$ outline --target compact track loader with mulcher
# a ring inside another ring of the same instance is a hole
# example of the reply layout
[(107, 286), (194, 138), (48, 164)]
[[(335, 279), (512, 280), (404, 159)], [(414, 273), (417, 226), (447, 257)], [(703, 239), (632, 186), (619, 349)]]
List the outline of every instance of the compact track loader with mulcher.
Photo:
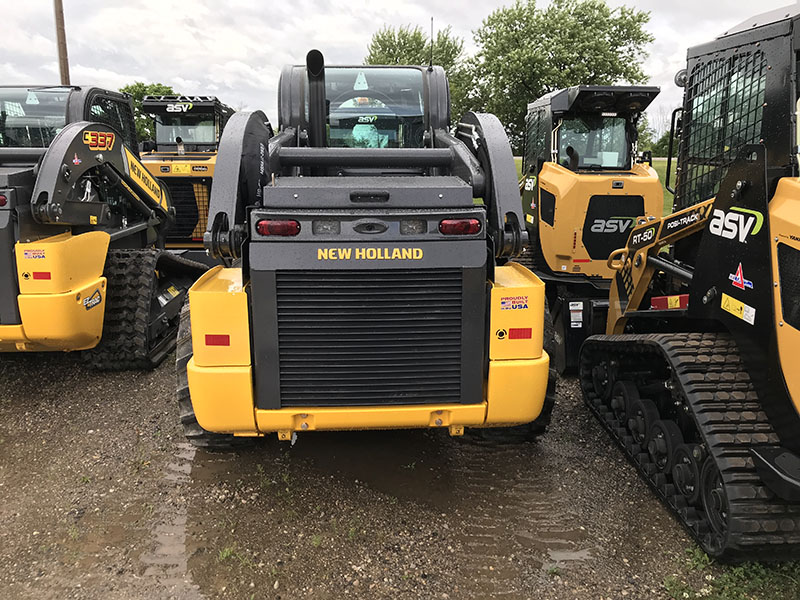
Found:
[(509, 260), (521, 253), (525, 242), (515, 165), (505, 131), (493, 115), (466, 113), (451, 135), (447, 78), (441, 67), (324, 67), (321, 53), (311, 51), (306, 66), (284, 67), (279, 86), (280, 131), (272, 138), (261, 113), (236, 113), (229, 122), (220, 145), (205, 243), (211, 255), (231, 265), (210, 270), (191, 288), (177, 355), (179, 403), (187, 437), (198, 445), (225, 445), (236, 437), (274, 433), (288, 441), (296, 431), (441, 427), (458, 436), (467, 428), (489, 428), (496, 440), (502, 430), (512, 439), (529, 439), (549, 417), (554, 390), (543, 342), (545, 323), (544, 285), (530, 270)]
[(611, 253), (608, 265), (614, 271), (607, 334), (586, 339), (580, 355), (580, 380), (586, 402), (668, 508), (710, 556), (728, 560), (791, 560), (800, 557), (800, 371), (797, 357), (800, 350), (800, 182), (796, 112), (800, 98), (796, 68), (800, 16), (796, 6), (750, 19), (711, 42), (688, 50), (688, 68), (675, 79), (686, 83), (681, 117), (672, 121), (680, 126), (675, 212), (667, 216), (652, 215), (639, 219), (625, 247)]
[(607, 265), (608, 254), (624, 245), (638, 217), (648, 214), (661, 215), (663, 204), (662, 186), (649, 160), (637, 156), (637, 126), (642, 113), (659, 93), (659, 88), (643, 86), (592, 86), (582, 85), (552, 92), (528, 105), (526, 124), (521, 191), (530, 246), (521, 260), (546, 283), (546, 294), (554, 323), (557, 341), (552, 359), (559, 372), (577, 370), (580, 346), (589, 335), (604, 332), (608, 309), (608, 295), (613, 272)]
[(189, 286), (206, 268), (163, 252), (165, 233), (175, 218), (166, 187), (150, 175), (138, 158), (131, 98), (116, 92), (91, 87), (47, 86), (41, 87), (0, 87), (0, 276), (5, 280), (0, 289), (0, 352), (51, 351), (82, 351), (88, 365), (103, 369), (150, 368), (157, 364), (174, 349), (180, 308)]

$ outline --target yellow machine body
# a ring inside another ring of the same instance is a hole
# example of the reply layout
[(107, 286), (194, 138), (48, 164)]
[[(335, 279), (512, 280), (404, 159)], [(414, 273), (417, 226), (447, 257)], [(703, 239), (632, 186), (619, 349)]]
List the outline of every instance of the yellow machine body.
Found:
[(77, 235), (66, 233), (31, 242), (14, 244), (20, 294), (17, 299), (21, 320), (19, 325), (0, 325), (0, 352), (26, 351), (66, 351), (92, 349), (101, 339), (106, 299), (106, 278), (102, 275), (110, 239), (106, 232), (89, 232)]
[(542, 347), (544, 312), (544, 286), (537, 276), (519, 264), (511, 263), (495, 268), (495, 280), (491, 282), (489, 320), (486, 330), (490, 340), (488, 346), (488, 375), (484, 384), (483, 402), (473, 404), (441, 404), (339, 407), (297, 407), (263, 410), (255, 406), (247, 294), (240, 269), (215, 267), (194, 284), (189, 293), (192, 330), (193, 356), (188, 365), (188, 376), (192, 405), (199, 424), (208, 431), (246, 436), (277, 433), (281, 439), (288, 439), (294, 431), (417, 428), (448, 428), (451, 434), (460, 435), (465, 427), (475, 427), (522, 424), (535, 420), (541, 412), (548, 382), (549, 357)]
[[(657, 174), (651, 166), (643, 163), (636, 163), (629, 171), (610, 173), (575, 172), (554, 162), (545, 162), (538, 176), (538, 193), (532, 200), (538, 205), (531, 208), (539, 212), (539, 238), (543, 257), (551, 271), (611, 279), (614, 273), (607, 265), (607, 252), (596, 253), (594, 258), (590, 255), (587, 236), (597, 239), (607, 235), (623, 234), (630, 231), (636, 223), (631, 216), (617, 218), (613, 213), (602, 219), (594, 219), (589, 215), (590, 203), (594, 197), (643, 197), (644, 214), (661, 215), (663, 211), (663, 190)], [(544, 194), (551, 194), (554, 198), (554, 212), (552, 220), (542, 213)]]
[(773, 288), (773, 298), (775, 310), (777, 345), (784, 378), (788, 392), (796, 409), (800, 414), (800, 371), (789, 366), (795, 364), (800, 353), (800, 331), (789, 323), (784, 312), (781, 293), (784, 286), (797, 283), (781, 280), (778, 260), (778, 248), (782, 243), (800, 252), (800, 233), (797, 228), (798, 218), (800, 214), (800, 178), (782, 178), (779, 182), (774, 196), (769, 205), (769, 224), (772, 241), (771, 255), (772, 259), (772, 270), (776, 284)]
[(168, 234), (166, 247), (179, 248), (193, 247), (202, 248), (202, 238), (207, 226), (211, 186), (216, 163), (217, 152), (190, 152), (183, 154), (160, 151), (141, 154), (142, 162), (150, 173), (164, 182), (170, 190), (176, 207), (179, 228), (183, 219), (182, 194), (176, 191), (176, 183), (190, 180), (197, 212), (197, 220), (188, 239), (178, 241)]

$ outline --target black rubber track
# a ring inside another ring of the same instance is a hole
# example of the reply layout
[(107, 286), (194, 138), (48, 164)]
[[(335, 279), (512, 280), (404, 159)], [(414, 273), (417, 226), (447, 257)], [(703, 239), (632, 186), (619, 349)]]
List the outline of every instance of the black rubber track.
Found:
[[(659, 497), (707, 553), (721, 560), (792, 560), (800, 557), (800, 505), (781, 500), (764, 485), (757, 474), (749, 452), (750, 448), (767, 448), (779, 446), (779, 439), (768, 419), (742, 362), (734, 340), (727, 333), (595, 336), (588, 339), (582, 348), (580, 378), (585, 401)], [(672, 387), (672, 398), (680, 399), (680, 409), (690, 416), (696, 430), (683, 435), (693, 434), (714, 460), (721, 474), (728, 503), (727, 531), (722, 535), (713, 535), (704, 508), (689, 506), (672, 483), (672, 476), (658, 473), (647, 452), (635, 444), (624, 426), (616, 420), (607, 400), (598, 396), (592, 381), (592, 367), (602, 363), (612, 365), (612, 378), (617, 381), (628, 380), (652, 391), (660, 384)]]
[(176, 360), (177, 388), (177, 397), (179, 416), (186, 439), (194, 446), (211, 450), (225, 450), (242, 447), (253, 444), (255, 438), (241, 437), (236, 437), (232, 435), (210, 432), (201, 427), (196, 419), (191, 400), (188, 382), (187, 367), (189, 361), (193, 355), (193, 351), (188, 298), (182, 307), (180, 315), (180, 323), (177, 337)]
[(159, 251), (151, 249), (113, 250), (108, 251), (104, 272), (107, 279), (105, 316), (101, 340), (96, 347), (82, 353), (84, 361), (92, 368), (100, 370), (132, 370), (151, 369), (157, 366), (174, 347), (174, 330), (172, 334), (173, 340), (164, 351), (153, 353), (154, 347), (148, 337), (148, 329), (156, 283), (156, 266)]

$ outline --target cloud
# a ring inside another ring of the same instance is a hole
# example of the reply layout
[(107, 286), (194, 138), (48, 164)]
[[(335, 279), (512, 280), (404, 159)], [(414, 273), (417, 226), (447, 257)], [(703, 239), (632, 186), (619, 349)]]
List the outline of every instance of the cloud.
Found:
[[(65, 0), (65, 18), (73, 82), (118, 88), (136, 80), (169, 84), (185, 94), (214, 94), (230, 105), (263, 110), (276, 121), (277, 86), (281, 65), (302, 63), (309, 48), (320, 48), (329, 64), (361, 64), (372, 33), (382, 26), (412, 24), (427, 30), (432, 16), (437, 29), (449, 26), (472, 47), (472, 33), (491, 12), (512, 0), (439, 0), (355, 0), (345, 3), (310, 0), (275, 2), (192, 0), (141, 0), (137, 2)], [(627, 5), (652, 12), (648, 30), (657, 38), (643, 64), (653, 83), (662, 87), (662, 93), (650, 112), (655, 115), (680, 104), (682, 92), (671, 83), (675, 72), (684, 66), (687, 47), (709, 40), (753, 14), (752, 4), (736, 0), (721, 0), (703, 3), (696, 0), (608, 0), (612, 6)], [(4, 11), (4, 51), (0, 59), (0, 76), (4, 83), (50, 83), (58, 80), (52, 4), (48, 2), (18, 2), (13, 11)], [(760, 0), (758, 10), (770, 10), (785, 5), (787, 0)], [(525, 104), (533, 98), (520, 98)]]

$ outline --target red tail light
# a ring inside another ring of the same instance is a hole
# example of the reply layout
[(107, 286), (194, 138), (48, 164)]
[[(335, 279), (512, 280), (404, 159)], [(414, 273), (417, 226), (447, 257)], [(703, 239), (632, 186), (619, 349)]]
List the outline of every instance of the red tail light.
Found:
[(32, 276), (34, 280), (51, 280), (51, 273), (49, 272), (34, 272), (33, 271)]
[(439, 231), (444, 235), (473, 235), (479, 233), (481, 229), (481, 222), (477, 219), (472, 218), (468, 219), (444, 219), (439, 224)]
[(0, 207), (2, 207), (6, 206), (7, 202), (7, 198), (5, 195), (1, 194), (0, 195)]
[(265, 236), (295, 236), (299, 234), (300, 230), (300, 223), (295, 220), (275, 220), (261, 219), (256, 224), (256, 229), (259, 234)]
[(227, 334), (205, 334), (205, 340), (206, 346), (230, 346), (230, 336)]

